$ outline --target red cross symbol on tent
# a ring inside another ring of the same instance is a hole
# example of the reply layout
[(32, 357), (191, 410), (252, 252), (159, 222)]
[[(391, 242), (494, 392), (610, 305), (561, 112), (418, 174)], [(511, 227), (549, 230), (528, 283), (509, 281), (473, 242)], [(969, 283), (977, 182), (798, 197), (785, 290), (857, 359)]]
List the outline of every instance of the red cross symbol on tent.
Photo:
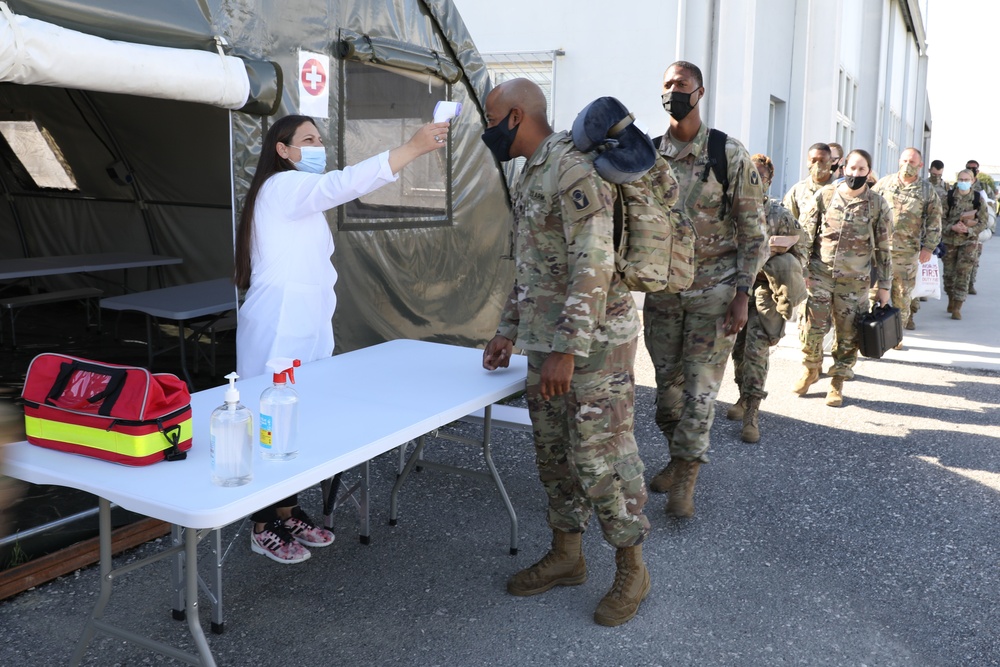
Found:
[(309, 59), (304, 64), (301, 71), (301, 82), (305, 91), (309, 94), (315, 96), (321, 95), (327, 85), (327, 76), (322, 64), (317, 59)]

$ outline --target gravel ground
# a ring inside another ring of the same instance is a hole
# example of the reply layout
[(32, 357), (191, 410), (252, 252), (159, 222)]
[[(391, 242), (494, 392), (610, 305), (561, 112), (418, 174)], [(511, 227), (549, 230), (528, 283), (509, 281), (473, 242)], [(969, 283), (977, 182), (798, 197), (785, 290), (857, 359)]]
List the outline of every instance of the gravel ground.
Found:
[[(372, 462), (372, 544), (359, 544), (352, 508), (338, 509), (338, 542), (297, 567), (282, 567), (250, 553), (244, 526), (225, 563), (226, 632), (208, 638), (219, 665), (716, 665), (982, 666), (1000, 664), (1000, 495), (1000, 348), (994, 295), (1000, 274), (1000, 244), (992, 244), (983, 260), (979, 294), (967, 301), (962, 324), (948, 321), (941, 302), (927, 302), (905, 351), (857, 363), (857, 378), (846, 384), (844, 408), (825, 407), (826, 378), (801, 399), (788, 390), (802, 371), (792, 331), (774, 351), (759, 445), (739, 440), (739, 424), (725, 420), (725, 410), (738, 396), (729, 371), (717, 404), (709, 465), (703, 466), (696, 493), (697, 516), (684, 522), (666, 517), (663, 497), (652, 493), (646, 510), (654, 529), (643, 547), (654, 587), (635, 620), (616, 629), (595, 626), (591, 613), (613, 579), (613, 551), (593, 529), (583, 540), (591, 574), (588, 583), (529, 598), (513, 598), (504, 591), (506, 577), (537, 559), (549, 541), (528, 433), (500, 431), (495, 436), (495, 460), (516, 508), (520, 524), (520, 554), (508, 556), (508, 521), (495, 489), (479, 481), (428, 470), (413, 475), (402, 493), (399, 525), (388, 527), (388, 501), (397, 463), (391, 454)], [(0, 603), (0, 666), (66, 664), (98, 592), (98, 570), (92, 566)], [(166, 562), (120, 579), (107, 618), (192, 651), (185, 624), (171, 621)], [(666, 447), (652, 420), (654, 394), (648, 358), (639, 353), (636, 432), (649, 477), (667, 463)], [(174, 664), (170, 659), (100, 634), (85, 656), (87, 666)], [(480, 460), (475, 451), (435, 440), (427, 456), (472, 465)], [(140, 559), (163, 545), (153, 542), (122, 555), (119, 564)], [(303, 506), (319, 515), (319, 491), (305, 492)]]

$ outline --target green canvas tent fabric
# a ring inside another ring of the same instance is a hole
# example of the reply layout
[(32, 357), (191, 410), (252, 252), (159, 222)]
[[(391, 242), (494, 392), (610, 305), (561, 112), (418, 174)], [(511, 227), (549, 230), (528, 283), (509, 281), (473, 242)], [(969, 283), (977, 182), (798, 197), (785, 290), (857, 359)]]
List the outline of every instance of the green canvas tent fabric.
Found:
[[(212, 93), (203, 82), (186, 83), (181, 70), (178, 93), (165, 92), (167, 75), (154, 76), (158, 95), (104, 88), (87, 80), (87, 90), (66, 82), (0, 83), (0, 184), (6, 201), (0, 205), (0, 258), (124, 251), (155, 252), (183, 257), (184, 263), (161, 271), (165, 285), (229, 276), (232, 269), (234, 221), (259, 154), (261, 138), (275, 117), (301, 111), (301, 53), (329, 56), (327, 118), (316, 118), (328, 146), (328, 165), (340, 168), (403, 142), (421, 123), (429, 121), (435, 101), (445, 99), (463, 103), (462, 115), (453, 124), (448, 148), (406, 168), (399, 182), (327, 215), (336, 243), (338, 308), (335, 318), (337, 349), (344, 351), (403, 336), (476, 346), (490, 337), (512, 278), (510, 206), (503, 174), (481, 141), (483, 101), (490, 88), (488, 73), (455, 7), (447, 0), (171, 0), (7, 0), (7, 14), (114, 43), (104, 66), (110, 79), (135, 78), (130, 46), (155, 53), (210, 56), (213, 63), (225, 57), (228, 71), (245, 76), (246, 100), (222, 105), (188, 99), (190, 94)], [(51, 180), (32, 172), (25, 150), (10, 138), (26, 127), (61, 179)], [(63, 276), (39, 281), (46, 289), (79, 286), (90, 280), (82, 276)], [(0, 65), (14, 38), (0, 30)], [(50, 63), (55, 70), (74, 58), (63, 56)]]

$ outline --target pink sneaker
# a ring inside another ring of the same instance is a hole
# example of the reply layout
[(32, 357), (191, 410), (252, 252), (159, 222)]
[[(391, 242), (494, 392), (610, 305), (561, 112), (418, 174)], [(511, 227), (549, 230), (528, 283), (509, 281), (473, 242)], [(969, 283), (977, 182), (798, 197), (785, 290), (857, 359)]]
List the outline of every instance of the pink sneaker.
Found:
[(264, 530), (258, 534), (251, 529), (251, 548), (253, 552), (264, 555), (278, 563), (287, 564), (299, 563), (310, 558), (311, 553), (290, 534), (280, 519), (276, 519), (265, 526)]
[(333, 543), (335, 539), (335, 534), (327, 529), (317, 526), (298, 505), (291, 509), (292, 516), (284, 521), (284, 527), (293, 538), (300, 544), (312, 547), (324, 547)]

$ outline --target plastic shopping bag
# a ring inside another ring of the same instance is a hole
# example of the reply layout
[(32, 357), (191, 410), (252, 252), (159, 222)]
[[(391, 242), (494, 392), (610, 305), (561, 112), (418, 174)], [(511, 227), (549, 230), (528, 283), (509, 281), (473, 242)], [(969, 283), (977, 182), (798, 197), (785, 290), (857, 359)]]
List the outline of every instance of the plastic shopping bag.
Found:
[(914, 288), (911, 295), (914, 298), (924, 297), (936, 299), (941, 299), (941, 261), (936, 257), (932, 256), (928, 262), (924, 263), (919, 263)]

